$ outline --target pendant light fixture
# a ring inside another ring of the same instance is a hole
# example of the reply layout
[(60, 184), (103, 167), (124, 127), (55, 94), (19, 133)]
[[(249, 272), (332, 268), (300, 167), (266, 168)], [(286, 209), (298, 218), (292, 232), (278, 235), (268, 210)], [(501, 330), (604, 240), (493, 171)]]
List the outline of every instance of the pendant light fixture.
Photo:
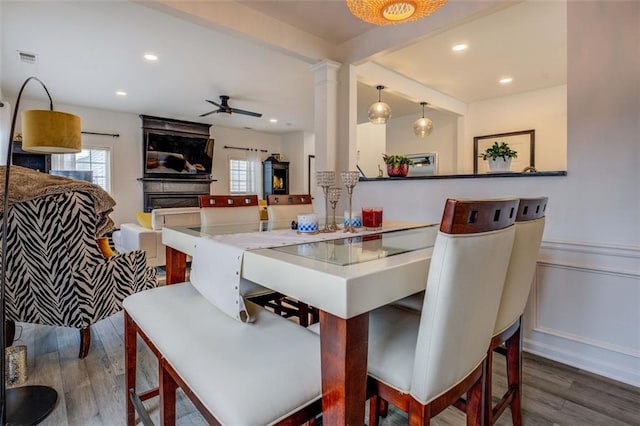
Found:
[(426, 17), (439, 9), (447, 3), (447, 0), (345, 0), (352, 14), (366, 22), (378, 25), (383, 25), (396, 24), (413, 21)]
[(429, 118), (425, 118), (424, 113), (425, 107), (427, 104), (427, 102), (421, 102), (420, 104), (422, 107), (422, 118), (415, 121), (413, 127), (415, 135), (423, 138), (431, 134), (433, 130), (433, 123)]
[(378, 101), (371, 105), (368, 111), (368, 118), (372, 124), (386, 124), (388, 120), (391, 116), (391, 110), (390, 106), (386, 103), (381, 101), (381, 91), (386, 87), (379, 85), (375, 87), (377, 88), (379, 97)]

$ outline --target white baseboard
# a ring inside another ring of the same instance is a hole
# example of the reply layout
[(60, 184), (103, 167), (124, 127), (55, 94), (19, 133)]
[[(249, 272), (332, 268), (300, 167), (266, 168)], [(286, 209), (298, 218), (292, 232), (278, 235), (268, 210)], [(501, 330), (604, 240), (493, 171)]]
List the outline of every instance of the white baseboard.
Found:
[(534, 335), (533, 337), (524, 339), (523, 344), (523, 350), (527, 352), (605, 377), (640, 388), (640, 358), (621, 354), (588, 346), (565, 341), (561, 339), (543, 339)]

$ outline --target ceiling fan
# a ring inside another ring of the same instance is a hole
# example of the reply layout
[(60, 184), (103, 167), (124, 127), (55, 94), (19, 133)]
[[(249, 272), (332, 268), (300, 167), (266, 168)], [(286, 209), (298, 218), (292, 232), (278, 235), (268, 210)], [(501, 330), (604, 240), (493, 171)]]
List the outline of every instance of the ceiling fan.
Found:
[(199, 115), (202, 117), (210, 115), (215, 113), (240, 114), (257, 117), (261, 117), (263, 114), (231, 107), (228, 105), (229, 96), (224, 95), (220, 95), (220, 103), (215, 102), (210, 100), (205, 101), (218, 107), (218, 109)]

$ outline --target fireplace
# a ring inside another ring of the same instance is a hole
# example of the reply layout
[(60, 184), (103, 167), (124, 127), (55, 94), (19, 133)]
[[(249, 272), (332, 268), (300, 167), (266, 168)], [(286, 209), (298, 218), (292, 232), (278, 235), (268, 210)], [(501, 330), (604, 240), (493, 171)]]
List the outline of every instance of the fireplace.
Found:
[(210, 195), (210, 181), (175, 179), (164, 179), (142, 178), (143, 183), (144, 205), (144, 211), (149, 212), (154, 209), (159, 208), (184, 207), (197, 207), (199, 195)]

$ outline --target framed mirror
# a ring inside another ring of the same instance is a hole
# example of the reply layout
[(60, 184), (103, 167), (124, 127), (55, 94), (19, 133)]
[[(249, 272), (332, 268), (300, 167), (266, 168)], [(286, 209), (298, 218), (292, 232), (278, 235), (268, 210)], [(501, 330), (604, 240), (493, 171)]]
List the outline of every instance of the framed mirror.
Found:
[(515, 132), (501, 133), (474, 137), (474, 146), (473, 151), (474, 165), (473, 174), (483, 174), (489, 172), (487, 161), (481, 159), (482, 154), (495, 143), (506, 143), (510, 149), (516, 152), (517, 157), (514, 157), (511, 162), (511, 170), (521, 172), (535, 167), (535, 130), (524, 130)]

